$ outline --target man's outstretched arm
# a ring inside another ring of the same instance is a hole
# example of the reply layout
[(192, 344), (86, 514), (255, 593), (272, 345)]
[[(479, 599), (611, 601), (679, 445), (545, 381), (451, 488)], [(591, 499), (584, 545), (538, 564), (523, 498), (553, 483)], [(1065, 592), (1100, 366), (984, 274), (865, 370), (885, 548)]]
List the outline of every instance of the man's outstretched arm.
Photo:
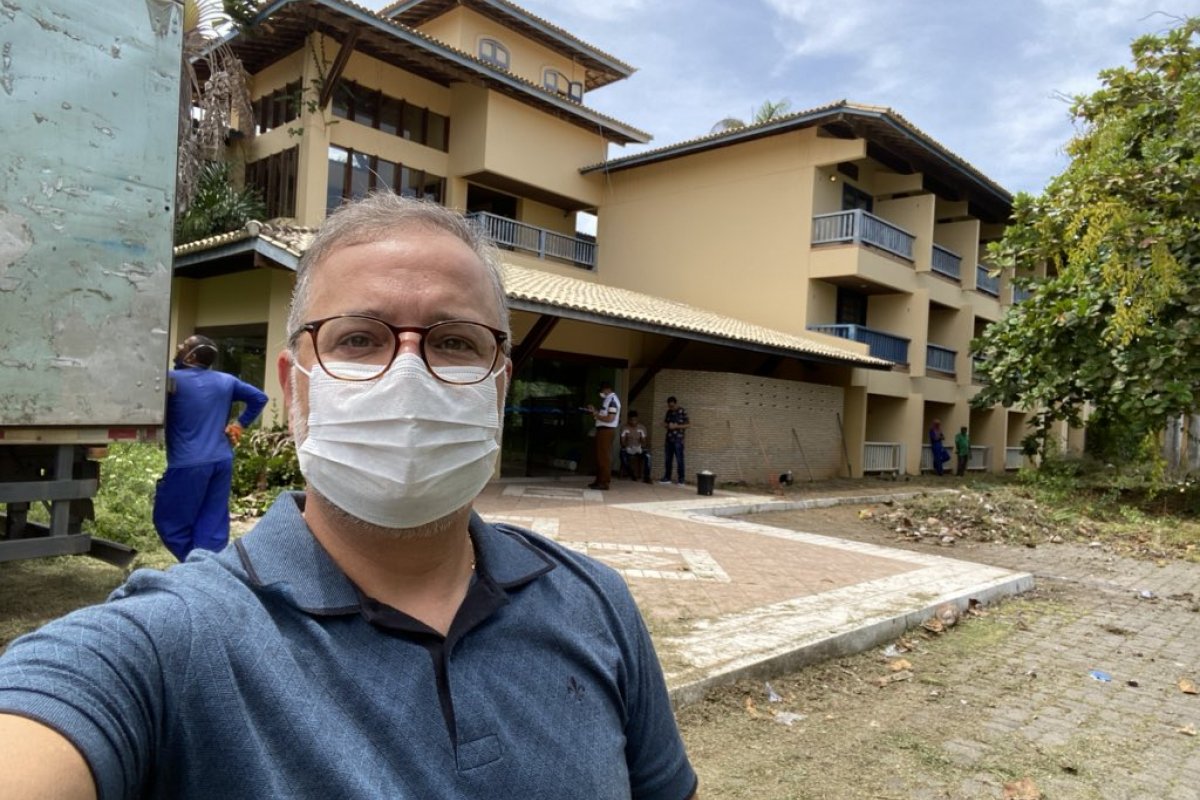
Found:
[(48, 726), (22, 716), (0, 713), (0, 796), (9, 800), (95, 800), (97, 796), (91, 772), (83, 756), (67, 738)]

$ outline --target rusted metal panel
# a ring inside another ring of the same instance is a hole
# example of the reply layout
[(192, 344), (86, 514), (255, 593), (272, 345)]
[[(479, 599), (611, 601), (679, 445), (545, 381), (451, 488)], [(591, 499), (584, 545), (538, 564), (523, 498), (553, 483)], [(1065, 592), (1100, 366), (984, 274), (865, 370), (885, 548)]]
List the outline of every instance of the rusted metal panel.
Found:
[(170, 298), (170, 274), (181, 61), (181, 3), (173, 0), (0, 0), (0, 136), (6, 155), (0, 162), (0, 426), (156, 426), (162, 423)]

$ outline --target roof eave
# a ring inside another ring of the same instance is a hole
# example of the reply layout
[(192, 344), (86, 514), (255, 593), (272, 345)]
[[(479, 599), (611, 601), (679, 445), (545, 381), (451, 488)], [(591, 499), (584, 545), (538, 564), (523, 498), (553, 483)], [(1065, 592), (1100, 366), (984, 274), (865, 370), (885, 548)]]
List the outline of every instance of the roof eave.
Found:
[[(269, 4), (261, 7), (255, 16), (253, 24), (257, 26), (269, 20), (271, 16), (286, 7), (301, 2), (316, 3), (344, 14), (359, 24), (363, 24), (412, 46), (421, 48), (463, 69), (497, 83), (538, 103), (543, 103), (597, 127), (608, 138), (626, 143), (644, 144), (652, 140), (650, 134), (628, 125), (605, 117), (580, 104), (526, 83), (503, 71), (482, 63), (457, 50), (441, 44), (409, 28), (379, 17), (368, 10), (352, 4), (344, 4), (335, 0), (275, 0)], [(239, 32), (233, 31), (220, 39), (220, 43), (231, 44), (240, 36)]]

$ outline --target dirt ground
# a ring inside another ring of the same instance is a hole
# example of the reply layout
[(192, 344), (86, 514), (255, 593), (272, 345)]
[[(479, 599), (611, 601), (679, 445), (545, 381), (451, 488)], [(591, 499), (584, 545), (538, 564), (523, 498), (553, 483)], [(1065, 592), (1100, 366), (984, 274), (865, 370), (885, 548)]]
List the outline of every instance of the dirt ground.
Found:
[(959, 540), (947, 547), (937, 534), (914, 541), (880, 520), (896, 510), (884, 507), (844, 506), (820, 510), (757, 515), (754, 522), (924, 551), (1035, 573), (1036, 591), (966, 618), (939, 635), (918, 629), (897, 644), (907, 651), (886, 655), (882, 649), (810, 668), (767, 682), (744, 683), (714, 691), (702, 702), (681, 710), (680, 724), (706, 798), (767, 800), (801, 798), (1073, 800), (1108, 799), (1194, 800), (1200, 797), (1200, 698), (1194, 693), (1200, 672), (1200, 566), (1183, 560), (1133, 560), (1100, 543), (1002, 543)]

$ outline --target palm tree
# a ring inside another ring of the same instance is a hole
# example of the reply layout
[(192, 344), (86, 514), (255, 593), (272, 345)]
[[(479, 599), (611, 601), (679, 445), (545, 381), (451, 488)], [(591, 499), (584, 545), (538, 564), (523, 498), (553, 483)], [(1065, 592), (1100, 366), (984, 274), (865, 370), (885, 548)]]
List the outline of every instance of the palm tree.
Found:
[[(775, 102), (768, 100), (764, 101), (754, 112), (750, 125), (758, 125), (779, 119), (787, 115), (790, 109), (790, 101), (785, 98)], [(747, 123), (739, 118), (731, 117), (726, 117), (717, 122), (712, 128), (709, 133), (717, 133), (747, 127)]]
[[(206, 164), (219, 158), (234, 114), (242, 120), (253, 120), (248, 84), (248, 76), (240, 61), (227, 45), (219, 43), (219, 37), (232, 26), (242, 27), (252, 18), (255, 6), (252, 0), (185, 0), (183, 19), (183, 81), (180, 100), (176, 203), (177, 215), (181, 217), (186, 213), (197, 191), (201, 175)], [(203, 66), (208, 75), (202, 83), (199, 78), (197, 66)], [(248, 126), (247, 135), (253, 135), (253, 123)]]

